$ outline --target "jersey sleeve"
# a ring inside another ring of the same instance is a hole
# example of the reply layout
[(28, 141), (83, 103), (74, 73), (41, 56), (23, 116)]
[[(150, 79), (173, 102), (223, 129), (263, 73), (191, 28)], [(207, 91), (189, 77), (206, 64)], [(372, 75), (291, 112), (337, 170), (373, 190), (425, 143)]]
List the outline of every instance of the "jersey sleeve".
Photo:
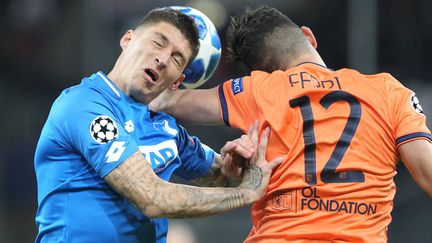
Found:
[(192, 180), (201, 176), (208, 172), (209, 172), (215, 156), (215, 152), (210, 148), (206, 145), (200, 142), (198, 138), (194, 136), (190, 136), (187, 132), (182, 126), (178, 125), (179, 131), (179, 140), (178, 144), (179, 152), (179, 156), (181, 160), (181, 165), (175, 172), (175, 174), (187, 180)]
[(53, 121), (56, 131), (64, 142), (64, 146), (71, 151), (75, 151), (86, 159), (89, 163), (101, 177), (105, 176), (130, 156), (138, 150), (138, 148), (135, 142), (119, 121), (115, 113), (109, 105), (105, 104), (103, 98), (97, 100), (99, 93), (86, 94), (91, 96), (93, 100), (83, 100), (77, 99), (82, 96), (74, 96), (63, 99), (61, 105), (55, 107)]
[(414, 92), (401, 84), (395, 79), (389, 75), (390, 84), (389, 85), (390, 92), (389, 93), (391, 109), (392, 109), (393, 123), (395, 134), (395, 140), (397, 147), (407, 142), (419, 139), (425, 139), (432, 143), (431, 133), (426, 124), (426, 118), (418, 98)]
[(254, 93), (254, 87), (252, 84), (252, 80), (250, 76), (245, 76), (245, 77), (229, 80), (219, 85), (219, 89), (218, 93), (219, 99), (220, 109), (223, 120), (226, 125), (231, 127), (238, 128), (244, 131), (248, 130), (253, 121), (257, 119), (257, 114), (259, 110), (255, 100)]

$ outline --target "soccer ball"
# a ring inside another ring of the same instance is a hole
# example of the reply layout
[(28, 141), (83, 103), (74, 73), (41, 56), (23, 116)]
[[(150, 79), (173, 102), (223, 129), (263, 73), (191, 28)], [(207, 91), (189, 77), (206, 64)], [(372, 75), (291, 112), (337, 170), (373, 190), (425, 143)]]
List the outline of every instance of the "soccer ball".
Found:
[(185, 79), (179, 87), (183, 89), (193, 89), (198, 87), (207, 81), (214, 73), (218, 65), (221, 55), (221, 45), (219, 36), (215, 27), (211, 20), (203, 13), (191, 7), (179, 6), (170, 6), (170, 8), (177, 10), (193, 18), (199, 31), (200, 47), (199, 52), (193, 62), (184, 70)]

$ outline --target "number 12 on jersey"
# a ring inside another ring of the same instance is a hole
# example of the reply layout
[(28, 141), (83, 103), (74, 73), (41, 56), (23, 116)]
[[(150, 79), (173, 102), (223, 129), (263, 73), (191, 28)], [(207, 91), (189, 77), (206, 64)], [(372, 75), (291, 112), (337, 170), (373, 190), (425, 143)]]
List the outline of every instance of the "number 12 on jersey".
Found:
[[(348, 102), (350, 109), (350, 113), (345, 127), (329, 159), (320, 174), (321, 180), (326, 183), (357, 182), (364, 182), (364, 173), (360, 171), (353, 171), (335, 172), (349, 146), (359, 124), (362, 113), (361, 104), (354, 96), (347, 92), (338, 90), (326, 94), (320, 101), (320, 105), (326, 109), (327, 109), (334, 103), (340, 101)], [(314, 119), (309, 96), (302, 96), (291, 100), (289, 102), (291, 108), (301, 107), (300, 108), (303, 121), (303, 137), (305, 146), (304, 150), (305, 162), (305, 180), (308, 184), (313, 185), (317, 184), (316, 165), (316, 143), (314, 129)]]

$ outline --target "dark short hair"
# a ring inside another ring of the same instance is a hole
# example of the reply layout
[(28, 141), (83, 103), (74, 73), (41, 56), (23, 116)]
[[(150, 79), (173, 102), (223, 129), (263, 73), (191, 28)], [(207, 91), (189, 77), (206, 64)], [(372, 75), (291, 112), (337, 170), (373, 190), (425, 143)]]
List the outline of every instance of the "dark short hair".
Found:
[(192, 62), (198, 53), (200, 46), (199, 37), (199, 33), (197, 28), (193, 19), (187, 15), (177, 10), (167, 7), (165, 8), (157, 8), (150, 11), (138, 24), (137, 28), (145, 25), (157, 23), (162, 22), (166, 22), (171, 24), (179, 29), (180, 31), (189, 42), (191, 47), (191, 52), (192, 54), (188, 61), (187, 66)]
[(304, 45), (304, 37), (299, 27), (285, 15), (276, 9), (268, 6), (262, 6), (255, 9), (246, 8), (240, 16), (236, 17), (232, 17), (227, 32), (227, 39), (228, 43), (227, 50), (227, 57), (229, 61), (242, 63), (249, 71), (256, 70), (260, 70), (270, 72), (280, 69), (283, 65), (282, 61), (286, 61), (287, 56), (292, 56), (297, 55), (299, 51), (299, 45)]

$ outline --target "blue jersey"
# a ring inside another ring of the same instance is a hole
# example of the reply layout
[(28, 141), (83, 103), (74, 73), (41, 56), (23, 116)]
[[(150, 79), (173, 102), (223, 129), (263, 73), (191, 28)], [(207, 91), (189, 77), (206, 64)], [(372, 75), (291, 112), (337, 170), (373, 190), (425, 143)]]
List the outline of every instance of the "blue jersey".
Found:
[(185, 129), (176, 123), (175, 119), (164, 113), (156, 113), (149, 110), (147, 106), (134, 100), (126, 95), (107, 78), (101, 71), (88, 78), (84, 78), (81, 84), (64, 90), (54, 103), (40, 136), (35, 155), (35, 168), (38, 186), (38, 209), (35, 222), (40, 229), (35, 242), (165, 242), (168, 225), (167, 218), (149, 219), (127, 200), (110, 188), (103, 178), (139, 149), (160, 178), (168, 181), (173, 173), (185, 179), (193, 179), (208, 172), (214, 157), (214, 151), (204, 145), (195, 137), (189, 136)]

